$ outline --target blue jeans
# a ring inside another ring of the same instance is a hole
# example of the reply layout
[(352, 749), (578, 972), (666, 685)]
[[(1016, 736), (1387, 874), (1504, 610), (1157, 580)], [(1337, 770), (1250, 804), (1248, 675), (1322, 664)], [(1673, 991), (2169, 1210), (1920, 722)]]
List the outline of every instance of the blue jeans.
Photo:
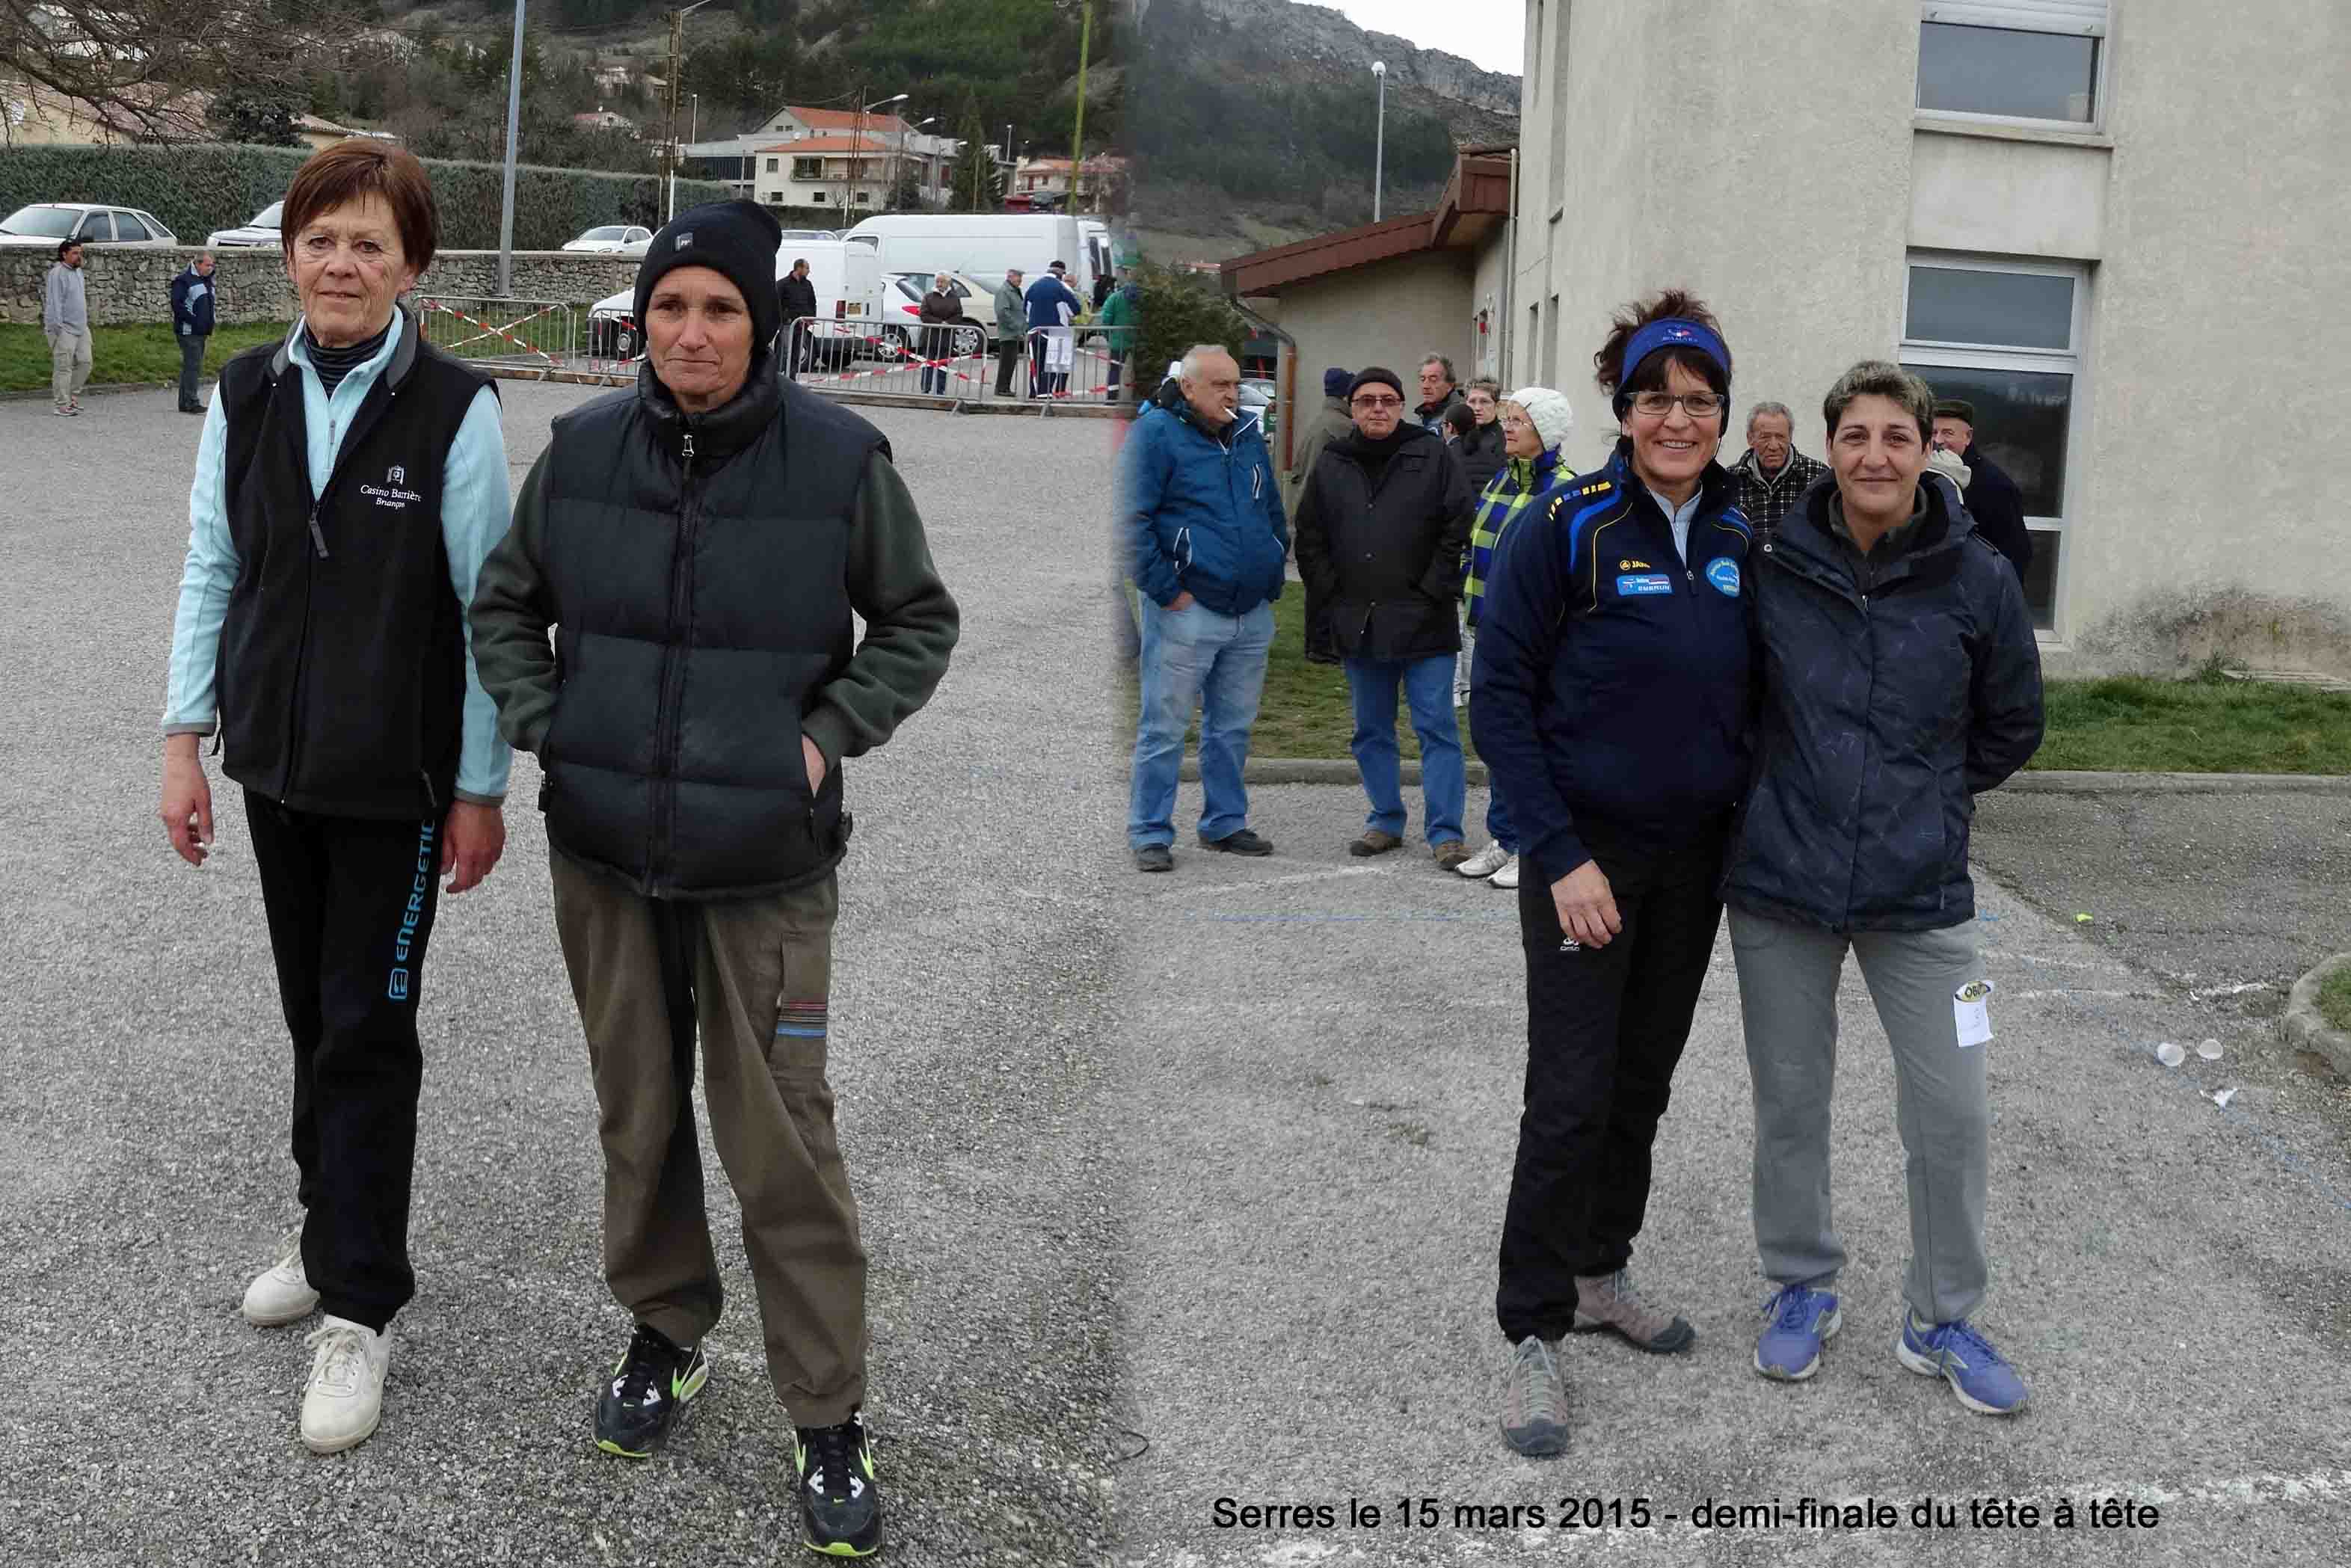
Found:
[(1520, 841), (1508, 809), (1500, 784), (1489, 766), (1489, 803), (1485, 818), (1485, 824), (1489, 836), (1506, 852), (1515, 855), (1520, 852)]
[(1400, 790), (1400, 755), (1395, 734), (1396, 689), (1401, 683), (1422, 754), (1425, 835), (1432, 845), (1461, 839), (1466, 803), (1465, 767), (1452, 699), (1455, 656), (1448, 653), (1405, 661), (1343, 661), (1353, 700), (1354, 729), (1350, 745), (1372, 807), (1366, 827), (1401, 837), (1407, 820)]
[(1247, 799), (1243, 771), (1275, 628), (1273, 606), (1263, 602), (1238, 617), (1222, 615), (1196, 601), (1181, 611), (1166, 610), (1145, 597), (1140, 606), (1141, 706), (1133, 767), (1129, 827), (1131, 847), (1170, 844), (1184, 739), (1196, 704), (1202, 715), (1199, 758), (1205, 804), (1197, 830), (1202, 838), (1219, 841), (1247, 826)]

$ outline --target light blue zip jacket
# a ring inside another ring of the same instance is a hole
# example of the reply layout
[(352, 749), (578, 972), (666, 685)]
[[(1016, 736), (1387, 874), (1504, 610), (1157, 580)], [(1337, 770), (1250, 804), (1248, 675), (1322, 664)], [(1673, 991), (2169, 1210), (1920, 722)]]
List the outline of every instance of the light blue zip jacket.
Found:
[[(203, 428), (190, 500), (191, 529), (171, 649), (162, 733), (212, 735), (217, 727), (215, 683), (221, 631), (240, 566), (228, 525), (225, 465), (227, 429), (222, 400), (215, 395)], [(482, 561), (505, 536), (510, 521), (509, 477), (498, 399), (486, 385), (475, 394), (444, 462), (442, 528), (452, 588), (462, 606), (470, 606)], [(401, 333), (416, 329), (406, 312), (398, 309), (381, 351), (346, 375), (329, 398), (311, 366), (298, 321), (289, 341), (288, 358), (301, 369), (310, 490), (320, 494), (328, 483), (343, 434), (399, 344)], [(497, 804), (507, 790), (512, 750), (497, 733), (496, 706), (482, 686), (472, 658), (470, 620), (456, 797), (473, 804)]]
[(1290, 537), (1270, 455), (1256, 414), (1243, 412), (1219, 434), (1206, 430), (1188, 405), (1179, 400), (1172, 406), (1153, 406), (1132, 426), (1121, 455), (1117, 501), (1124, 566), (1141, 591), (1164, 607), (1186, 591), (1213, 612), (1236, 618), (1280, 595)]

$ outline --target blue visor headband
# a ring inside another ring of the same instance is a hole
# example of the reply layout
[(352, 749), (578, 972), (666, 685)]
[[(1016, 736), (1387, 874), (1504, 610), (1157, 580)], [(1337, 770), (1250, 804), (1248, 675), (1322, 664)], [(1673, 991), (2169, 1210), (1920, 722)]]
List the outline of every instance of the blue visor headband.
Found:
[(1618, 380), (1617, 412), (1621, 418), (1630, 396), (1622, 390), (1629, 384), (1644, 361), (1657, 350), (1675, 348), (1695, 349), (1714, 361), (1721, 370), (1727, 388), (1730, 380), (1729, 352), (1719, 335), (1704, 325), (1688, 319), (1669, 318), (1647, 323), (1633, 335), (1621, 359)]

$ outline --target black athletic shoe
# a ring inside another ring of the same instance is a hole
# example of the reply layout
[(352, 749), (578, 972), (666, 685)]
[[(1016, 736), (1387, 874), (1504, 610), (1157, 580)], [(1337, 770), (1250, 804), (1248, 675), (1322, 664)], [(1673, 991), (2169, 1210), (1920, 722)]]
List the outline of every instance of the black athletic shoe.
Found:
[(647, 1458), (659, 1448), (679, 1409), (701, 1391), (708, 1376), (708, 1361), (701, 1346), (683, 1350), (647, 1324), (637, 1325), (627, 1350), (601, 1392), (596, 1416), (596, 1445), (605, 1452), (630, 1458)]
[(821, 1554), (861, 1558), (877, 1552), (882, 1544), (882, 1510), (870, 1442), (860, 1415), (853, 1412), (846, 1422), (822, 1428), (796, 1427), (797, 1459), (806, 1546)]

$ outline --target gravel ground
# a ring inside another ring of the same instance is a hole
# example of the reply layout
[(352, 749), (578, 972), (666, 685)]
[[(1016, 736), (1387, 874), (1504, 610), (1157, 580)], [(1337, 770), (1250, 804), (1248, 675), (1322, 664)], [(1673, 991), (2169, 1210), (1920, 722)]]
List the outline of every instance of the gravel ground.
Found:
[[(1178, 848), (1175, 876), (1137, 878), (1123, 850), (1124, 753), (1105, 672), (1104, 426), (880, 411), (967, 614), (966, 641), (935, 704), (852, 778), (860, 827), (845, 873), (832, 1065), (873, 1261), (874, 1408), (897, 1563), (1144, 1565), (1512, 1563), (1600, 1556), (1637, 1563), (2335, 1563), (2351, 1556), (2351, 1110), (2345, 1089), (2269, 1042), (2270, 989), (2350, 940), (2343, 801), (2263, 794), (2182, 800), (1993, 798), (1980, 818), (1980, 904), (1995, 998), (1991, 1333), (2034, 1383), (2034, 1406), (2013, 1422), (1976, 1417), (1890, 1357), (1906, 1239), (1887, 1054), (1856, 975), (1848, 974), (1837, 1150), (1848, 1324), (1818, 1379), (1787, 1388), (1754, 1377), (1748, 1103), (1727, 946), (1719, 952), (1664, 1132), (1639, 1276), (1700, 1329), (1687, 1357), (1572, 1341), (1573, 1448), (1549, 1466), (1511, 1458), (1494, 1434), (1493, 1255), (1515, 1130), (1525, 1019), (1509, 897), (1434, 871), (1421, 845), (1367, 864), (1343, 853), (1363, 809), (1352, 787), (1260, 787), (1252, 818), (1280, 852), (1252, 862)], [(235, 1302), (292, 1207), (281, 1127), (286, 1056), (241, 819), (225, 808), (214, 863), (194, 874), (171, 858), (153, 819), (156, 716), (194, 427), (160, 391), (100, 398), (79, 422), (0, 404), (0, 574), (21, 608), (0, 626), (19, 707), (4, 801), (26, 847), (0, 904), (0, 1238), (10, 1298), (0, 1355), (19, 1375), (0, 1410), (0, 1563), (730, 1563), (796, 1560), (780, 1414), (767, 1389), (738, 1256), (712, 1386), (657, 1461), (625, 1466), (588, 1445), (592, 1387), (626, 1333), (600, 1281), (593, 1103), (552, 931), (529, 763), (518, 766), (507, 860), (486, 886), (444, 907), (425, 997), (428, 1072), (413, 1239), (421, 1295), (400, 1322), (383, 1430), (350, 1455), (315, 1459), (296, 1440), (300, 1334), (248, 1328)], [(1893, 1528), (1702, 1527), (1699, 1504), (1890, 1500)], [(517, 479), (574, 389), (511, 385), (505, 408)], [(2058, 1499), (2155, 1507), (2152, 1528), (2052, 1523)], [(2029, 1500), (2044, 1512), (2022, 1535), (1970, 1521), (1973, 1499)], [(2161, 1068), (2154, 1044), (2210, 1037), (2223, 1059)], [(1922, 1498), (1958, 1511), (1931, 1546), (1909, 1517)], [(1597, 1500), (1599, 1529), (1559, 1528), (1567, 1499)], [(1240, 1516), (1275, 1504), (1330, 1508), (1330, 1521)]]
[[(1846, 971), (1836, 1152), (1846, 1325), (1814, 1381), (1792, 1387), (1758, 1379), (1749, 1365), (1761, 1299), (1750, 1226), (1750, 1115), (1728, 941), (1719, 945), (1665, 1124), (1636, 1276), (1698, 1327), (1693, 1354), (1658, 1359), (1583, 1336), (1566, 1348), (1573, 1437), (1565, 1458), (1545, 1465), (1511, 1457), (1493, 1428), (1504, 1347), (1492, 1322), (1493, 1261), (1515, 1138), (1526, 1014), (1511, 895), (1435, 872), (1422, 843), (1369, 863), (1344, 855), (1364, 808), (1355, 789), (1301, 785), (1253, 789), (1251, 823), (1277, 841), (1276, 857), (1249, 862), (1178, 847), (1175, 875), (1140, 879), (1128, 912), (1127, 1061), (1116, 1087), (1134, 1164), (1133, 1266), (1123, 1294), (1130, 1424), (1152, 1441), (1124, 1491), (1121, 1561), (1138, 1564), (1493, 1563), (1595, 1558), (1640, 1563), (2344, 1562), (2351, 1547), (2351, 1150), (2344, 1092), (2279, 1058), (2265, 1020), (2199, 1012), (2194, 1025), (2129, 942), (2092, 936), (1984, 875), (1979, 931), (1996, 982), (1989, 1332), (2033, 1383), (2034, 1405), (2011, 1422), (1973, 1416), (1892, 1358), (1907, 1241), (1889, 1057), (1856, 970)], [(1895, 1529), (1700, 1528), (1699, 1504), (1795, 1504), (1802, 1498), (1896, 1502)], [(2054, 1501), (2125, 1496), (2158, 1510), (2153, 1529), (2055, 1528)], [(2287, 906), (2328, 894), (2307, 855), (2302, 881), (2216, 883), (2206, 896)], [(1218, 1519), (1218, 1500), (1330, 1507), (1331, 1524)], [(2031, 1531), (1972, 1527), (1971, 1499), (2029, 1500), (2043, 1511)], [(2220, 1037), (2222, 1061), (2159, 1067), (2155, 1044)], [(1960, 1524), (1930, 1546), (1908, 1517), (1921, 1498), (1956, 1508)], [(1994, 859), (2053, 827), (2011, 800)], [(2264, 818), (2288, 836), (2325, 831), (2335, 802)], [(1558, 1528), (1565, 1499), (1600, 1500), (1602, 1530)], [(1545, 1507), (1541, 1530), (1457, 1508)], [(1432, 1500), (1434, 1525), (1399, 1522), (1397, 1500)], [(1351, 1499), (1383, 1510), (1377, 1527), (1350, 1526)], [(2236, 1085), (2225, 1110), (2204, 1094)]]
[[(255, 1331), (235, 1312), (244, 1284), (295, 1208), (283, 1130), (287, 1059), (241, 810), (215, 779), (219, 848), (201, 873), (176, 862), (154, 820), (158, 717), (197, 423), (158, 391), (91, 399), (84, 419), (57, 422), (41, 404), (0, 405), (0, 574), (15, 605), (0, 632), (16, 707), (2, 801), (22, 845), (0, 917), (0, 1240), (12, 1310), (0, 1318), (0, 1362), (16, 1371), (0, 1412), (0, 1563), (694, 1563), (802, 1560), (787, 1476), (788, 1426), (768, 1386), (737, 1217), (714, 1213), (733, 1309), (712, 1338), (716, 1376), (658, 1460), (632, 1466), (592, 1450), (592, 1390), (628, 1332), (601, 1281), (594, 1101), (553, 931), (532, 766), (518, 758), (506, 861), (484, 888), (444, 904), (423, 998), (427, 1071), (412, 1236), (420, 1294), (398, 1322), (382, 1429), (346, 1457), (313, 1458), (295, 1435), (308, 1355), (298, 1329)], [(1126, 1227), (1121, 1156), (1101, 1109), (1117, 948), (1103, 873), (1119, 817), (1098, 614), (1071, 609), (1103, 593), (1096, 532), (1065, 526), (1102, 506), (1105, 426), (866, 410), (893, 441), (965, 617), (965, 638), (940, 694), (881, 754), (850, 765), (858, 830), (842, 878), (831, 1071), (872, 1261), (872, 1412), (897, 1563), (1101, 1562), (1111, 1528), (1113, 1269)], [(578, 388), (505, 387), (507, 440), (517, 483)]]

